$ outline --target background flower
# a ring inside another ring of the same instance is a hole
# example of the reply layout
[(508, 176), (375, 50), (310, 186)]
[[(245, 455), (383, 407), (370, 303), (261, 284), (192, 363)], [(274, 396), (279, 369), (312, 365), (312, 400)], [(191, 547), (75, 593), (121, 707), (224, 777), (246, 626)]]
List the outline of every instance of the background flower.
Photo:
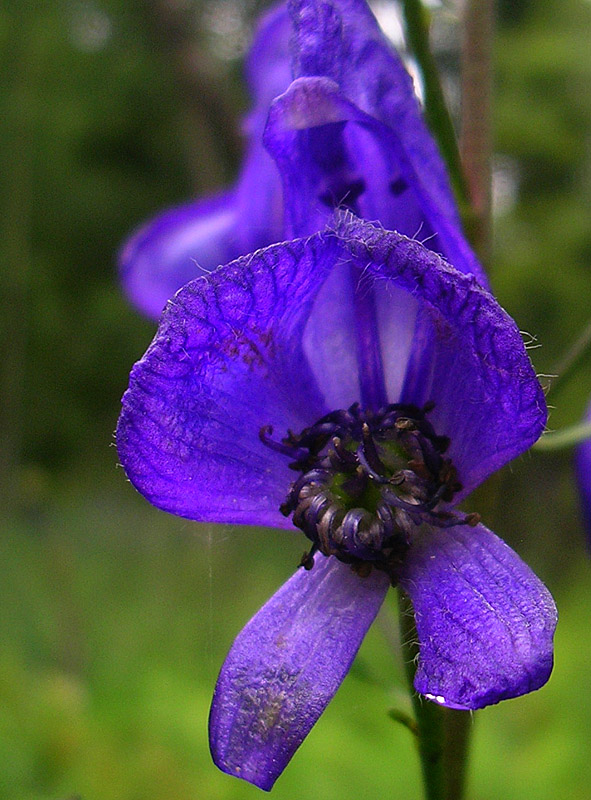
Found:
[[(380, 221), (386, 228), (419, 238), (432, 249), (443, 254), (461, 271), (474, 273), (483, 285), (487, 285), (483, 271), (463, 236), (451, 188), (438, 150), (424, 123), (410, 77), (363, 0), (295, 1), (272, 10), (261, 22), (245, 66), (255, 106), (246, 123), (248, 150), (237, 184), (228, 192), (162, 213), (135, 233), (120, 252), (120, 270), (126, 294), (142, 310), (155, 318), (176, 290), (200, 273), (267, 244), (322, 229), (336, 206), (345, 205), (364, 218)], [(287, 41), (291, 40), (291, 65)]]
[(293, 27), (293, 82), (287, 92), (273, 103), (265, 133), (265, 142), (281, 170), (285, 196), (287, 234), (300, 235), (321, 229), (335, 206), (345, 205), (363, 218), (380, 222), (384, 227), (424, 241), (428, 248), (441, 253), (460, 271), (474, 274), (484, 286), (487, 279), (464, 237), (446, 171), (437, 148), (423, 120), (411, 80), (394, 48), (386, 39), (364, 0), (292, 0), (289, 5)]

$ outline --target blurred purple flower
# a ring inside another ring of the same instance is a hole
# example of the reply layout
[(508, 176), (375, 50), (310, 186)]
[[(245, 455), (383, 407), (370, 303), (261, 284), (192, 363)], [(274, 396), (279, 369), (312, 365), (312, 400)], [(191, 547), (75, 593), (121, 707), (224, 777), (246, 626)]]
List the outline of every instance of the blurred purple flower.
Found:
[(185, 283), (221, 264), (271, 243), (322, 229), (336, 205), (349, 206), (366, 219), (379, 220), (383, 226), (420, 239), (464, 272), (473, 273), (486, 286), (486, 277), (461, 232), (457, 210), (442, 160), (425, 126), (409, 75), (385, 38), (363, 0), (295, 0), (271, 10), (260, 23), (245, 69), (255, 105), (246, 125), (248, 147), (243, 169), (233, 189), (209, 199), (204, 199), (161, 213), (137, 231), (123, 247), (119, 258), (122, 283), (131, 301), (147, 315), (157, 318), (167, 300)]
[[(213, 758), (221, 769), (269, 790), (342, 681), (391, 583), (397, 582), (412, 596), (420, 645), (415, 689), (444, 706), (474, 709), (539, 688), (550, 676), (556, 612), (550, 594), (520, 558), (472, 515), (464, 516), (452, 508), (491, 473), (528, 448), (540, 436), (546, 417), (544, 398), (515, 324), (473, 277), (462, 274), (418, 243), (341, 213), (331, 231), (275, 245), (238, 260), (184, 287), (167, 306), (153, 344), (133, 370), (118, 429), (118, 450), (130, 481), (157, 507), (197, 520), (302, 529), (312, 542), (312, 555), (239, 634), (220, 673), (211, 712), (210, 729)], [(413, 336), (414, 321), (420, 322), (421, 337)]]

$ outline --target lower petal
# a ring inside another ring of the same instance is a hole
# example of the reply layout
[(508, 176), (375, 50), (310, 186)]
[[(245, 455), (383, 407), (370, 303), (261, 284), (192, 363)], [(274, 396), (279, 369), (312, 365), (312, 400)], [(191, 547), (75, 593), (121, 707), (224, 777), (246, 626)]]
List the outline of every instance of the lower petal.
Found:
[(266, 790), (270, 789), (341, 684), (369, 627), (383, 602), (389, 583), (386, 574), (375, 571), (368, 577), (361, 578), (342, 562), (317, 554), (312, 571), (300, 569), (265, 605), (251, 620), (235, 640), (218, 678), (210, 716), (210, 741), (213, 758), (218, 767), (226, 773), (242, 778)]
[(550, 593), (524, 562), (503, 542), (485, 527), (458, 526), (450, 529), (427, 529), (412, 545), (406, 560), (401, 586), (410, 596), (414, 606), (420, 653), (415, 679), (416, 691), (445, 706), (462, 709), (476, 709), (538, 689), (549, 679), (553, 662), (553, 636), (557, 619), (556, 609)]

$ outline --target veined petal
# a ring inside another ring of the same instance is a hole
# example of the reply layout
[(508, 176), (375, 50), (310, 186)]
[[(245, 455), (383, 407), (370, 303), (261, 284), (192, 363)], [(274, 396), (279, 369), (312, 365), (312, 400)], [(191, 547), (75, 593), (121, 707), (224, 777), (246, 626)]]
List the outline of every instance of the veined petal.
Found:
[[(471, 276), (458, 272), (441, 258), (416, 242), (343, 215), (336, 229), (351, 260), (363, 270), (366, 288), (373, 283), (387, 293), (389, 284), (407, 292), (418, 305), (421, 316), (421, 332), (429, 334), (424, 341), (413, 342), (413, 361), (408, 365), (403, 397), (389, 397), (392, 402), (399, 400), (421, 406), (428, 402), (436, 403), (429, 417), (439, 435), (449, 435), (451, 442), (449, 453), (458, 471), (464, 491), (456, 496), (457, 501), (500, 467), (529, 448), (541, 435), (547, 416), (544, 396), (515, 323), (490, 294)], [(393, 352), (381, 341), (385, 369), (390, 360), (408, 358), (409, 353)]]
[(215, 691), (210, 718), (210, 740), (213, 759), (220, 769), (250, 782), (265, 790), (270, 789), (341, 684), (369, 627), (381, 606), (389, 585), (388, 576), (375, 570), (368, 578), (360, 578), (347, 565), (317, 553), (312, 571), (300, 569), (260, 610), (237, 637), (222, 668)]
[(444, 530), (425, 529), (413, 543), (405, 561), (401, 586), (411, 597), (414, 608), (420, 651), (415, 680), (416, 691), (441, 705), (462, 709), (476, 709), (538, 689), (549, 679), (553, 663), (553, 636), (557, 619), (556, 609), (550, 593), (524, 562), (503, 542), (485, 527), (458, 526)]
[[(290, 0), (289, 6), (294, 26), (293, 45), (295, 77), (318, 76), (329, 78), (337, 84), (343, 96), (374, 122), (373, 136), (382, 139), (384, 128), (389, 130), (389, 143), (380, 142), (395, 156), (389, 158), (395, 165), (402, 157), (404, 172), (411, 175), (411, 180), (396, 169), (390, 177), (390, 183), (396, 192), (401, 177), (413, 190), (420, 192), (421, 209), (432, 231), (418, 231), (417, 236), (426, 238), (432, 233), (442, 236), (445, 228), (446, 243), (435, 243), (432, 248), (443, 253), (459, 271), (474, 274), (483, 286), (489, 286), (484, 271), (462, 235), (459, 217), (445, 167), (436, 145), (425, 124), (411, 80), (398, 55), (384, 35), (365, 0)], [(408, 234), (396, 222), (377, 216), (368, 216), (363, 212), (365, 218), (378, 219), (385, 227)]]
[(130, 480), (154, 505), (176, 514), (198, 520), (292, 527), (279, 511), (295, 474), (288, 469), (288, 458), (263, 445), (258, 436), (263, 426), (273, 426), (278, 440), (291, 428), (300, 430), (327, 412), (301, 348), (302, 330), (314, 297), (339, 254), (335, 238), (318, 236), (274, 246), (239, 260), (185, 286), (168, 304), (155, 339), (142, 360), (132, 370), (129, 389), (125, 394), (117, 435), (120, 458)]

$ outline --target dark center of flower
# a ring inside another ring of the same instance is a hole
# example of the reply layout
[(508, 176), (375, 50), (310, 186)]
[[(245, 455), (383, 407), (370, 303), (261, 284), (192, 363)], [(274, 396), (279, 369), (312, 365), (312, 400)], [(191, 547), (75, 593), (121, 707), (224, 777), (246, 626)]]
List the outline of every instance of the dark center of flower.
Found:
[(369, 574), (373, 566), (387, 572), (394, 582), (415, 528), (423, 523), (439, 527), (478, 523), (477, 514), (460, 515), (447, 509), (446, 505), (461, 488), (452, 461), (444, 456), (449, 444), (448, 437), (438, 436), (426, 416), (433, 406), (420, 409), (412, 405), (390, 404), (376, 413), (354, 404), (348, 409), (331, 412), (297, 435), (291, 432), (279, 443), (271, 439), (272, 429), (268, 426), (259, 432), (263, 443), (291, 458), (290, 468), (302, 474), (292, 485), (281, 511), (312, 541), (312, 549), (301, 562), (306, 569), (312, 568), (314, 552), (318, 550), (327, 556), (332, 555), (353, 566), (360, 574)]

